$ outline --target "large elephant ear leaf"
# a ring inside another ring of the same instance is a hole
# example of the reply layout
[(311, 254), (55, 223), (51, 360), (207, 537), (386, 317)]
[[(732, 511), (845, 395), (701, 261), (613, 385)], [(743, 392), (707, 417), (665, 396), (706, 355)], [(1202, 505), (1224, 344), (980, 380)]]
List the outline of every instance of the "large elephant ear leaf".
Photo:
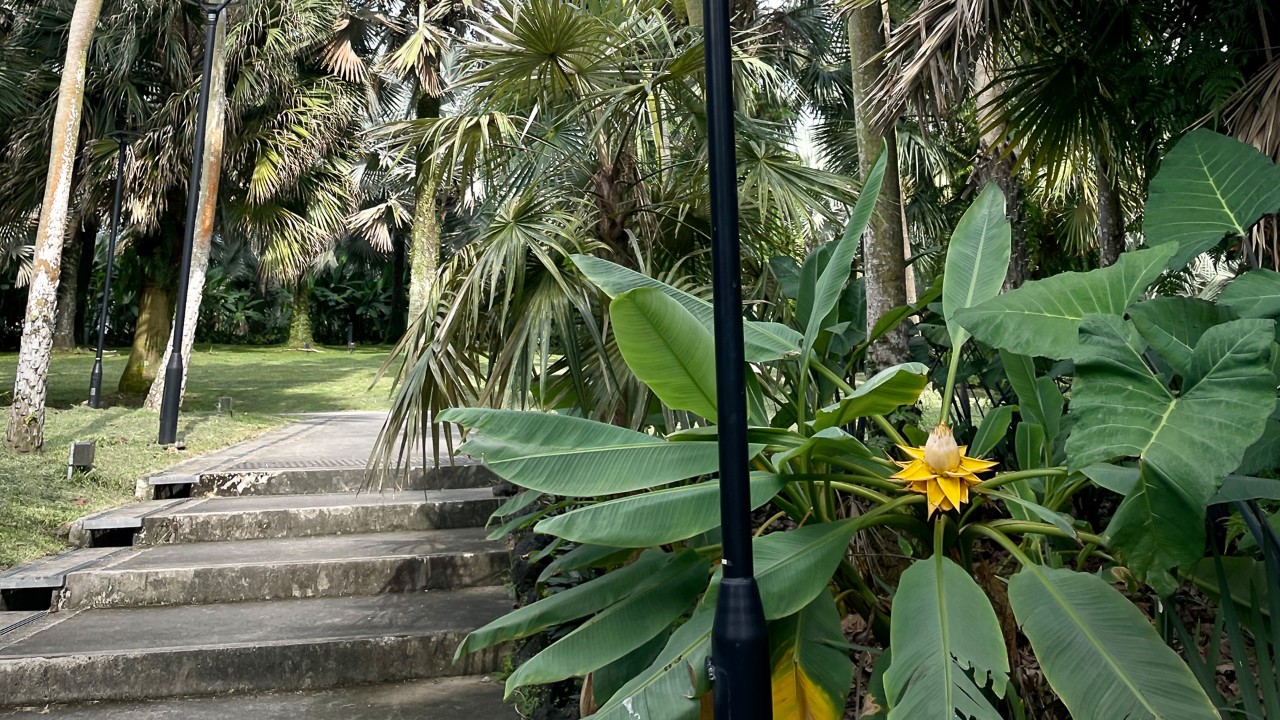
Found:
[(1181, 268), (1197, 255), (1211, 249), (1227, 236), (1242, 237), (1264, 215), (1280, 211), (1280, 168), (1255, 148), (1232, 138), (1206, 130), (1195, 130), (1183, 137), (1165, 157), (1151, 182), (1144, 216), (1143, 231), (1150, 246), (1171, 245), (1178, 248), (1170, 263), (1171, 268)]
[(1090, 314), (1120, 315), (1147, 291), (1148, 286), (1165, 270), (1175, 247), (1164, 246), (1121, 254), (1117, 263), (1109, 267), (1083, 273), (1069, 272), (1034, 281), (980, 304), (955, 311), (955, 319), (976, 338), (999, 349), (1026, 355), (1063, 359), (1072, 357), (1076, 349), (1078, 329), (1083, 318)]
[(1014, 614), (1031, 643), (1047, 680), (1076, 720), (1219, 720), (1220, 716), (1183, 660), (1161, 640), (1149, 621), (1131, 602), (1095, 575), (1029, 564), (1009, 581), (1009, 597)]
[(770, 628), (773, 712), (773, 720), (839, 720), (843, 717), (845, 702), (852, 680), (854, 666), (843, 646), (846, 642), (841, 626), (839, 613), (829, 592), (822, 592), (800, 612), (771, 624)]
[(986, 595), (965, 571), (941, 554), (928, 561), (915, 562), (903, 575), (893, 602), (891, 625), (892, 662), (884, 677), (890, 720), (955, 720), (958, 716), (970, 720), (1000, 720), (1000, 715), (984, 695), (984, 688), (1000, 697), (1007, 686), (1009, 667), (1003, 636), (996, 616)]
[(1119, 457), (1139, 457), (1146, 468), (1135, 489), (1121, 506), (1107, 531), (1132, 569), (1142, 575), (1197, 558), (1202, 547), (1192, 545), (1202, 526), (1205, 505), (1224, 477), (1239, 465), (1246, 451), (1261, 436), (1275, 404), (1274, 379), (1269, 366), (1274, 333), (1271, 320), (1235, 320), (1208, 328), (1197, 340), (1192, 353), (1179, 363), (1185, 366), (1180, 393), (1173, 391), (1152, 373), (1143, 356), (1147, 345), (1128, 323), (1117, 317), (1089, 316), (1082, 325), (1071, 411), (1075, 424), (1067, 445), (1068, 466), (1075, 471)]
[(609, 311), (619, 349), (632, 372), (643, 382), (670, 408), (691, 411), (714, 422), (717, 417), (714, 340), (710, 331), (676, 301), (654, 288), (638, 288), (621, 294), (610, 303)]
[(950, 322), (957, 311), (982, 303), (997, 296), (1007, 275), (1011, 252), (1011, 227), (1006, 215), (1005, 198), (997, 183), (990, 182), (962, 217), (947, 247), (944, 278), (943, 308), (953, 348), (959, 348), (970, 335), (959, 323)]
[(601, 720), (632, 720), (637, 717), (646, 718), (670, 718), (674, 720), (697, 720), (701, 709), (700, 692), (706, 680), (706, 661), (710, 651), (712, 626), (714, 611), (704, 607), (696, 611), (689, 620), (674, 631), (666, 645), (649, 667), (622, 687), (591, 717)]

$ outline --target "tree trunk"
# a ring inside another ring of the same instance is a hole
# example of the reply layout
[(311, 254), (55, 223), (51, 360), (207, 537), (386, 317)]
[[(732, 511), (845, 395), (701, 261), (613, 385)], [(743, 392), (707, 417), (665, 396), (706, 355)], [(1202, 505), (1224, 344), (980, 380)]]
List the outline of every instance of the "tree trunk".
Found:
[(148, 277), (145, 281), (139, 305), (139, 315), (130, 354), (118, 385), (119, 392), (128, 395), (142, 395), (147, 391), (163, 368), (162, 358), (166, 342), (169, 337), (173, 305), (171, 289), (156, 279)]
[[(413, 219), (409, 239), (409, 255), (410, 269), (408, 311), (409, 322), (414, 322), (425, 310), (430, 292), (438, 271), (440, 240), (440, 230), (436, 198), (437, 186), (434, 178), (429, 176), (425, 158), (419, 161), (416, 180), (417, 184)], [(417, 114), (419, 119), (440, 117), (440, 98), (424, 94), (418, 99)]]
[(74, 326), (76, 331), (82, 333), (80, 343), (86, 347), (94, 344), (87, 326), (89, 296), (93, 283), (97, 236), (100, 226), (97, 217), (91, 217), (85, 223), (77, 273), (77, 290), (75, 294)]
[(392, 262), (392, 283), (390, 303), (390, 313), (386, 330), (388, 336), (385, 341), (395, 343), (405, 333), (409, 311), (406, 282), (408, 270), (407, 263), (408, 244), (409, 240), (399, 233), (392, 236), (393, 257)]
[(49, 166), (34, 250), (33, 275), (30, 284), (9, 420), (5, 440), (17, 452), (32, 452), (42, 448), (48, 369), (52, 352), (54, 321), (62, 248), (68, 224), (68, 209), (80, 126), (87, 56), (103, 0), (77, 0), (69, 26), (67, 54), (61, 77), (53, 127)]
[(305, 278), (298, 282), (292, 290), (290, 329), (287, 347), (295, 349), (309, 348), (313, 346), (312, 325), (310, 314), (310, 287)]
[(64, 267), (60, 275), (55, 316), (53, 351), (70, 351), (76, 348), (75, 308), (80, 280), (79, 275), (80, 258), (82, 253), (83, 229), (78, 229), (71, 242), (64, 245), (62, 256)]
[[(896, 141), (892, 122), (882, 122), (876, 116), (878, 109), (871, 99), (871, 89), (885, 67), (880, 56), (885, 47), (884, 20), (880, 3), (875, 3), (852, 10), (849, 22), (850, 56), (852, 68), (860, 174), (864, 182), (871, 168), (878, 159), (884, 143), (887, 162), (881, 194), (867, 234), (863, 237), (863, 273), (866, 281), (868, 328), (873, 327), (876, 321), (890, 310), (907, 303), (904, 247), (906, 243), (902, 219), (900, 179), (898, 169)], [(907, 354), (907, 334), (902, 327), (878, 339), (867, 352), (868, 370), (875, 371), (906, 360)]]
[(1100, 158), (1097, 167), (1097, 212), (1098, 224), (1097, 231), (1100, 267), (1106, 267), (1114, 264), (1125, 249), (1125, 225), (1118, 186), (1114, 175)]
[[(989, 129), (981, 135), (973, 176), (973, 183), (978, 193), (989, 182), (995, 181), (1004, 194), (1006, 202), (1006, 216), (1011, 226), (1011, 259), (1004, 285), (1005, 290), (1017, 289), (1029, 278), (1029, 255), (1027, 251), (1023, 207), (1023, 187), (1015, 171), (1015, 162), (1005, 138), (1007, 134), (1002, 126)], [(978, 61), (975, 70), (975, 85), (978, 91), (978, 106), (980, 115), (993, 105), (999, 96), (999, 88), (993, 84), (993, 76), (986, 59)]]
[[(183, 378), (179, 398), (179, 405), (184, 393), (210, 255), (216, 217), (216, 206), (220, 180), (224, 142), (225, 115), (226, 57), (225, 48), (227, 25), (227, 12), (218, 14), (213, 55), (208, 115), (206, 121), (206, 141), (201, 173), (196, 227), (193, 239), (191, 265), (184, 318), (184, 336), (182, 340)], [(158, 373), (144, 403), (145, 408), (159, 411), (163, 401), (165, 381), (164, 374)], [(171, 335), (165, 345), (160, 367), (167, 367), (171, 353), (173, 339)]]

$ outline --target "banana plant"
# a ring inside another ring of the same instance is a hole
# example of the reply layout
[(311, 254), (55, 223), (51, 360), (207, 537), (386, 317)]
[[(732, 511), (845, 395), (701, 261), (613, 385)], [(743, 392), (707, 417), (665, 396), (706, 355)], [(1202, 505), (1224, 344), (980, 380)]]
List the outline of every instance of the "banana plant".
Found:
[[(1277, 383), (1273, 322), (1280, 316), (1270, 275), (1256, 274), (1211, 309), (1181, 298), (1141, 299), (1187, 247), (1204, 249), (1208, 228), (1186, 240), (1151, 238), (1151, 249), (1129, 252), (1113, 267), (1075, 276), (1057, 276), (1000, 294), (1011, 250), (1003, 196), (994, 184), (985, 188), (961, 220), (948, 244), (940, 304), (952, 345), (942, 408), (959, 382), (959, 351), (974, 338), (1000, 351), (1019, 403), (1017, 412), (993, 413), (969, 448), (957, 445), (945, 416), (916, 447), (885, 416), (916, 402), (929, 380), (926, 366), (909, 362), (861, 379), (847, 361), (876, 331), (845, 343), (857, 304), (844, 299), (857, 285), (850, 268), (883, 172), (883, 159), (870, 175), (842, 237), (809, 255), (796, 279), (795, 326), (746, 320), (752, 508), (769, 510), (753, 544), (772, 646), (774, 718), (816, 720), (841, 718), (854, 671), (838, 618), (849, 611), (870, 619), (886, 647), (864, 704), (889, 720), (998, 719), (1020, 706), (1007, 647), (1012, 646), (991, 599), (992, 583), (975, 580), (971, 559), (979, 545), (1008, 557), (1017, 569), (1007, 580), (1007, 604), (1051, 687), (1077, 720), (1207, 720), (1221, 716), (1185, 661), (1161, 639), (1147, 616), (1106, 578), (1141, 577), (1163, 592), (1166, 572), (1190, 562), (1194, 543), (1203, 551), (1203, 509), (1233, 470), (1247, 470), (1268, 458)], [(703, 716), (709, 683), (705, 670), (718, 580), (715, 386), (710, 306), (700, 298), (598, 258), (573, 257), (579, 271), (609, 297), (610, 326), (624, 361), (667, 407), (695, 420), (667, 433), (633, 431), (567, 415), (457, 408), (440, 417), (469, 429), (462, 451), (482, 460), (497, 474), (526, 490), (494, 515), (512, 518), (498, 532), (529, 526), (571, 549), (552, 564), (560, 569), (604, 567), (599, 577), (519, 609), (468, 636), (459, 655), (569, 624), (577, 626), (509, 676), (506, 689), (576, 677), (610, 679), (585, 684), (601, 718), (693, 719)], [(871, 578), (848, 551), (855, 536), (872, 530), (895, 533), (912, 559), (898, 578)], [(1126, 496), (1103, 534), (1068, 515), (1072, 496), (1094, 484)], [(1030, 361), (1036, 356), (1075, 360), (1076, 376), (1067, 417), (1065, 396)], [(1005, 472), (980, 456), (1013, 426), (1022, 469)], [(1179, 152), (1243, 151), (1195, 132), (1174, 150), (1166, 165), (1185, 174)], [(1227, 192), (1212, 227), (1247, 230), (1258, 201), (1241, 211)], [(1195, 212), (1170, 222), (1154, 200), (1147, 219), (1157, 227), (1200, 226)], [(872, 427), (899, 447), (880, 450), (856, 433)], [(1189, 181), (1179, 175), (1152, 185), (1176, 196)], [(1243, 477), (1228, 487), (1247, 496), (1257, 478)], [(1205, 168), (1234, 167), (1219, 157)]]

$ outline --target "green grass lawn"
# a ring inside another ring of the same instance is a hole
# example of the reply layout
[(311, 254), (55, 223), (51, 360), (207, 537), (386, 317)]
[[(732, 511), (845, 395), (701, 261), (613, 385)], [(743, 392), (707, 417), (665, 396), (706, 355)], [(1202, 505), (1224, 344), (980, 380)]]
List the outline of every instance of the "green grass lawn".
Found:
[[(190, 363), (187, 392), (179, 422), (178, 437), (187, 447), (181, 452), (157, 447), (158, 414), (140, 408), (142, 399), (111, 394), (126, 362), (123, 354), (113, 354), (104, 359), (104, 410), (91, 410), (85, 404), (93, 355), (88, 352), (56, 354), (50, 369), (44, 452), (22, 456), (0, 445), (0, 569), (65, 548), (57, 528), (81, 515), (130, 502), (137, 477), (190, 458), (252, 437), (288, 421), (285, 413), (387, 409), (391, 382), (385, 379), (369, 387), (387, 355), (387, 348), (365, 348), (352, 353), (337, 349), (313, 353), (270, 348), (197, 346)], [(96, 468), (69, 481), (65, 476), (68, 446), (72, 440), (97, 440)], [(0, 407), (10, 404), (17, 356), (14, 352), (0, 354)], [(234, 404), (234, 417), (216, 414), (217, 397), (230, 395)]]

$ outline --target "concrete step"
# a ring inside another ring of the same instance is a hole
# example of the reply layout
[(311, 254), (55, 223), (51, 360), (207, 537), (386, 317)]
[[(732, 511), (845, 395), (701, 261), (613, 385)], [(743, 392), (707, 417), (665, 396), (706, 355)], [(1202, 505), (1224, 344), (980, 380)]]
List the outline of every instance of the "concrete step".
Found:
[(501, 703), (503, 684), (487, 676), (467, 676), (310, 691), (144, 701), (139, 702), (41, 706), (0, 712), (0, 718), (43, 718), (47, 720), (227, 720), (233, 718), (249, 718), (256, 720), (457, 720), (480, 718), (498, 720), (516, 720), (520, 717), (514, 708)]
[(97, 566), (108, 561), (112, 558), (129, 552), (129, 548), (106, 547), (74, 550), (47, 557), (0, 572), (0, 610), (27, 610), (40, 611), (49, 609), (54, 594), (64, 586), (66, 576), (70, 573)]
[(356, 462), (334, 461), (322, 466), (313, 460), (277, 461), (269, 467), (255, 468), (251, 467), (189, 472), (179, 470), (162, 472), (147, 478), (157, 497), (170, 497), (187, 492), (192, 497), (234, 497), (252, 495), (269, 495), (355, 493), (368, 487), (369, 491), (465, 489), (490, 487), (497, 481), (496, 477), (479, 463), (468, 458), (459, 458), (452, 464), (445, 460), (440, 467), (412, 468), (406, 473), (395, 473), (381, 481), (371, 481), (362, 460)]
[(501, 502), (489, 489), (460, 490), (412, 490), (381, 493), (263, 496), (232, 498), (199, 498), (138, 518), (141, 544), (155, 544), (305, 537), (325, 535), (482, 527)]
[(162, 545), (136, 548), (66, 575), (61, 606), (65, 608), (95, 608), (240, 602), (278, 599), (369, 595), (497, 584), (509, 567), (509, 555), (503, 544), (486, 540), (483, 528), (464, 529)]
[[(489, 587), (373, 596), (170, 607), (55, 612), (19, 631), (0, 637), (0, 706), (37, 706), (46, 704), (303, 690), (403, 680), (492, 673), (500, 668), (502, 648), (495, 648), (452, 661), (453, 652), (466, 633), (510, 610), (512, 602), (505, 588)], [(313, 717), (303, 712), (293, 717)]]

